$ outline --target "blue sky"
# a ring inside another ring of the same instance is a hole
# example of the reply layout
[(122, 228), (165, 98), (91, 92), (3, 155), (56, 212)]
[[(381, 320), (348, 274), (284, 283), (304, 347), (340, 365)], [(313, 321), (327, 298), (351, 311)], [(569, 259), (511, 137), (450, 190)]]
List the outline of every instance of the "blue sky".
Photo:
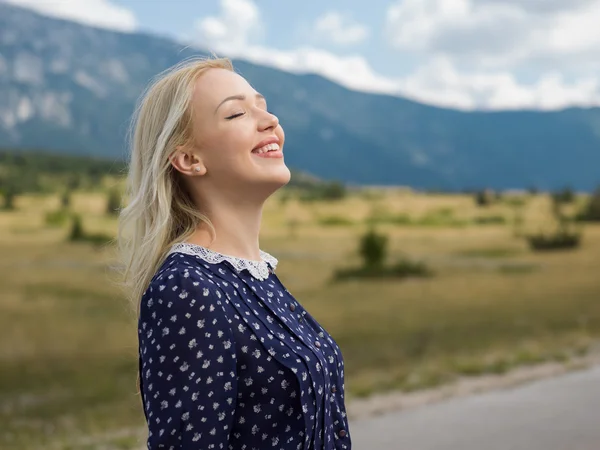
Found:
[(468, 110), (531, 109), (558, 109), (574, 105), (600, 106), (600, 0), (306, 0), (302, 1), (256, 0), (0, 0), (33, 9), (46, 14), (125, 32), (145, 31), (162, 35), (224, 55), (245, 59), (298, 73), (318, 73), (352, 89), (403, 96), (427, 103)]
[[(381, 26), (385, 21), (386, 7), (390, 2), (383, 0), (368, 1), (362, 0), (329, 0), (327, 8), (322, 7), (325, 2), (316, 0), (298, 1), (255, 0), (254, 4), (260, 12), (263, 34), (250, 39), (255, 43), (267, 43), (280, 50), (293, 50), (298, 47), (310, 45), (343, 55), (361, 55), (367, 58), (373, 69), (380, 73), (390, 76), (409, 72), (413, 66), (413, 58), (398, 58), (390, 52), (383, 39)], [(191, 37), (197, 32), (197, 21), (207, 17), (218, 17), (223, 11), (220, 1), (212, 0), (199, 2), (190, 0), (155, 1), (133, 0), (120, 0), (114, 3), (124, 6), (134, 11), (140, 29), (183, 39)], [(323, 34), (316, 33), (314, 29), (316, 23), (326, 14), (334, 12), (344, 16), (346, 28), (351, 25), (361, 25), (367, 34), (363, 40), (351, 41), (347, 44), (337, 43)]]

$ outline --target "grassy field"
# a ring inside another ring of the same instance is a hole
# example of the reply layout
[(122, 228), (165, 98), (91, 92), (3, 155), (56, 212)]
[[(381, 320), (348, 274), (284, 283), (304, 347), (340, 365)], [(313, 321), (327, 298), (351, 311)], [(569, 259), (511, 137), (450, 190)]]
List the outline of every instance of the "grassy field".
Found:
[[(515, 210), (506, 199), (485, 208), (478, 208), (470, 195), (417, 194), (402, 189), (355, 194), (340, 202), (301, 203), (293, 198), (283, 203), (278, 194), (267, 202), (260, 245), (279, 259), (278, 275), (292, 293), (332, 334), (342, 349), (346, 363), (346, 388), (350, 398), (391, 389), (416, 390), (448, 381), (459, 375), (503, 372), (515, 366), (549, 360), (567, 360), (574, 354), (584, 354), (600, 333), (600, 225), (585, 225), (582, 245), (578, 250), (547, 253), (531, 253), (523, 239), (516, 238), (511, 224)], [(17, 210), (0, 213), (0, 449), (130, 449), (143, 447), (141, 402), (136, 392), (137, 342), (135, 318), (114, 282), (114, 249), (67, 242), (68, 226), (52, 227), (45, 225), (45, 213), (59, 208), (59, 196), (23, 196), (16, 199)], [(334, 269), (359, 263), (356, 248), (367, 217), (379, 218), (378, 230), (390, 236), (389, 261), (402, 256), (424, 262), (435, 272), (432, 278), (332, 281)], [(115, 234), (116, 220), (104, 214), (106, 196), (101, 193), (77, 193), (72, 200), (72, 209), (83, 214), (85, 231)], [(522, 209), (525, 231), (551, 227), (548, 196), (527, 197)]]

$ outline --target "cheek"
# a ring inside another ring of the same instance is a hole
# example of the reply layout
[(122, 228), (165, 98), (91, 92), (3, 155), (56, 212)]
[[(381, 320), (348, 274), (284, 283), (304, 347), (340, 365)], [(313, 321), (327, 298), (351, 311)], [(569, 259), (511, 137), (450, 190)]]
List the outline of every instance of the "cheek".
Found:
[(231, 127), (231, 129), (223, 130), (218, 133), (214, 133), (211, 137), (211, 144), (210, 146), (213, 163), (217, 165), (231, 164), (239, 160), (241, 155), (249, 154), (253, 146), (256, 139), (255, 133), (251, 132), (247, 129), (243, 127)]
[(223, 151), (227, 154), (227, 158), (231, 160), (236, 160), (238, 161), (249, 156), (252, 149), (255, 144), (256, 138), (256, 134), (245, 129), (239, 128), (234, 132), (230, 133), (227, 137), (226, 143), (223, 147)]
[(285, 139), (285, 133), (282, 127), (279, 125), (275, 131), (275, 134), (279, 137), (280, 141), (280, 146), (282, 147), (284, 143)]

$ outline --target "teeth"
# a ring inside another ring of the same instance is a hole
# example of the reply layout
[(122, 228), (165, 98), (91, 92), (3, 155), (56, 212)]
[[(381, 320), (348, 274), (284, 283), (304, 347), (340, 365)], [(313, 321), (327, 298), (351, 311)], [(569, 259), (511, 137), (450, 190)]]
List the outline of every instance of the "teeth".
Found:
[(280, 146), (276, 143), (271, 143), (273, 144), (268, 144), (258, 149), (252, 151), (255, 153), (265, 153), (269, 151), (275, 151), (279, 150)]

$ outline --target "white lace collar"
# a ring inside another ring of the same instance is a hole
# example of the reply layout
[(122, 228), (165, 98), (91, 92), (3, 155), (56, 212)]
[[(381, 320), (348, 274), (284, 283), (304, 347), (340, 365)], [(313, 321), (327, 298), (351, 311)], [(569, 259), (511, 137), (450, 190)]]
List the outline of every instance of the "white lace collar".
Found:
[(219, 253), (199, 245), (186, 242), (181, 242), (173, 245), (167, 254), (178, 252), (196, 256), (211, 264), (215, 264), (224, 261), (228, 261), (233, 265), (237, 272), (241, 272), (243, 269), (247, 269), (251, 275), (258, 279), (263, 280), (269, 277), (269, 268), (268, 264), (270, 264), (273, 270), (277, 267), (278, 260), (267, 252), (260, 250), (261, 261), (246, 259)]

